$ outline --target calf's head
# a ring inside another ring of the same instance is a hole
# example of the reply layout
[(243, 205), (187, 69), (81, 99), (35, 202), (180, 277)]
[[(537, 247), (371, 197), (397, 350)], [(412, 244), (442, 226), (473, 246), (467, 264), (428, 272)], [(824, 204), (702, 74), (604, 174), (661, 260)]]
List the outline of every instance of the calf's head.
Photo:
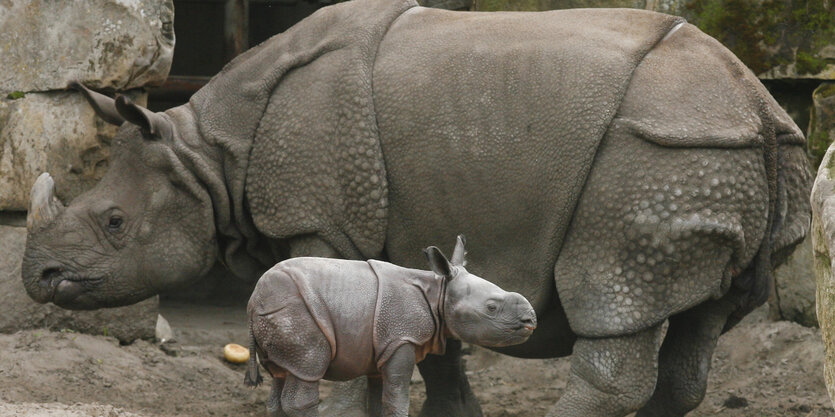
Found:
[(446, 281), (446, 293), (443, 306), (445, 326), (454, 337), (467, 342), (489, 347), (501, 347), (523, 343), (529, 338), (536, 326), (536, 315), (530, 303), (520, 294), (503, 290), (495, 284), (468, 272), (465, 268), (465, 242), (463, 237), (459, 235), (451, 263), (438, 248), (433, 246), (424, 250), (432, 270)]
[(39, 302), (52, 302), (64, 308), (87, 309), (131, 304), (200, 275), (212, 265), (216, 257), (215, 233), (210, 196), (195, 174), (193, 151), (183, 140), (183, 136), (194, 138), (198, 135), (191, 111), (185, 105), (162, 113), (154, 113), (132, 103), (125, 97), (113, 99), (76, 85), (104, 120), (121, 126), (112, 143), (110, 168), (98, 184), (65, 207), (55, 196), (53, 180), (48, 173), (42, 174), (33, 186), (27, 223), (28, 234), (22, 272), (24, 285), (29, 296)]

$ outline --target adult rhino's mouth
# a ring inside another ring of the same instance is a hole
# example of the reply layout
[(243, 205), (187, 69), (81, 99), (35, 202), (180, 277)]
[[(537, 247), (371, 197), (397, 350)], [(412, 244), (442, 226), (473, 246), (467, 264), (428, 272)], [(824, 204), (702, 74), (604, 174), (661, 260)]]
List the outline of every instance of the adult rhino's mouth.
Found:
[(85, 292), (90, 291), (101, 285), (104, 280), (103, 278), (87, 277), (80, 276), (66, 270), (60, 266), (50, 266), (43, 269), (38, 279), (37, 285), (41, 293), (37, 299), (42, 302), (50, 302), (63, 307), (69, 305)]

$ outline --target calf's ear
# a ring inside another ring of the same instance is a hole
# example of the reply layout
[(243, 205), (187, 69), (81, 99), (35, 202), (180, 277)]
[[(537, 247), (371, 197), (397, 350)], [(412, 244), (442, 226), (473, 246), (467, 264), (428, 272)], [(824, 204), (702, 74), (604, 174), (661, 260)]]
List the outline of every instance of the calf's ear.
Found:
[(452, 256), (451, 263), (456, 266), (466, 266), (466, 255), (467, 253), (465, 247), (466, 243), (466, 239), (464, 235), (458, 235), (456, 245)]
[(440, 250), (434, 246), (430, 246), (423, 251), (426, 256), (430, 266), (433, 272), (448, 279), (452, 279), (452, 266)]

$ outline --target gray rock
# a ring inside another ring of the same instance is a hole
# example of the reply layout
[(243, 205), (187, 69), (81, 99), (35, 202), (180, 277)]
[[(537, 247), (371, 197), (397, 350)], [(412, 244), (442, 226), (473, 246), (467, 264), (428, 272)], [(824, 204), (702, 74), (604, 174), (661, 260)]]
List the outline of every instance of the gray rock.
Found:
[(811, 240), (808, 236), (789, 257), (786, 263), (775, 270), (775, 297), (769, 301), (769, 314), (773, 319), (790, 320), (809, 327), (817, 326), (815, 307), (815, 292), (816, 288), (813, 267), (812, 245)]
[(813, 213), (812, 222), (812, 238), (815, 274), (817, 287), (816, 294), (816, 311), (826, 352), (825, 356), (824, 375), (830, 398), (835, 400), (835, 276), (833, 276), (833, 260), (835, 256), (835, 181), (831, 167), (835, 146), (830, 146), (819, 169), (812, 192), (811, 200)]
[(45, 305), (38, 304), (30, 299), (25, 292), (21, 279), (21, 263), (26, 237), (26, 227), (0, 226), (0, 267), (0, 305), (2, 309), (0, 316), (0, 333), (10, 333), (20, 330), (44, 327), (54, 330), (67, 330), (93, 334), (104, 334), (115, 337), (124, 342), (130, 342), (139, 338), (149, 339), (154, 337), (154, 329), (158, 312), (158, 296), (130, 306), (117, 308), (88, 311), (73, 311), (62, 309), (51, 304)]
[[(58, 197), (70, 199), (96, 184), (108, 167), (110, 140), (118, 128), (100, 120), (79, 92), (27, 93), (23, 98), (15, 99), (0, 98), (0, 210), (27, 210), (31, 186), (40, 173), (46, 170), (53, 172), (63, 194)], [(134, 90), (126, 94), (135, 101), (143, 104), (148, 94), (140, 90)]]
[(64, 89), (70, 80), (78, 80), (93, 88), (111, 88), (125, 90), (144, 86), (161, 84), (166, 78), (172, 62), (174, 41), (172, 0), (80, 0), (57, 1), (37, 0), (3, 0), (0, 6), (0, 92), (22, 91), (26, 92)]

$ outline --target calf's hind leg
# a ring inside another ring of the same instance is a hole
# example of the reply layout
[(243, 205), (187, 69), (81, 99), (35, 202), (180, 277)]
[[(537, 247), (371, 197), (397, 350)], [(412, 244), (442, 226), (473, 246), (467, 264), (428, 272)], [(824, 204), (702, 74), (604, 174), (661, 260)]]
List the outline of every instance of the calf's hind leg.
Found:
[(700, 404), (705, 395), (711, 361), (716, 344), (729, 315), (734, 308), (727, 296), (721, 300), (707, 302), (670, 318), (670, 324), (659, 355), (659, 371), (657, 387), (650, 401), (637, 413), (637, 417), (672, 417), (683, 416)]
[(282, 408), (288, 417), (318, 417), (319, 389), (319, 382), (307, 382), (299, 379), (292, 375), (288, 375), (281, 393), (280, 402)]
[(284, 378), (273, 378), (272, 388), (269, 396), (266, 402), (267, 413), (268, 417), (288, 417), (283, 411), (281, 407), (281, 395), (284, 384)]
[(640, 408), (649, 400), (653, 392), (657, 375), (657, 362), (661, 339), (662, 328), (660, 324), (630, 335), (605, 338), (578, 338), (571, 359), (571, 372), (566, 391), (548, 415), (563, 417), (622, 417)]

